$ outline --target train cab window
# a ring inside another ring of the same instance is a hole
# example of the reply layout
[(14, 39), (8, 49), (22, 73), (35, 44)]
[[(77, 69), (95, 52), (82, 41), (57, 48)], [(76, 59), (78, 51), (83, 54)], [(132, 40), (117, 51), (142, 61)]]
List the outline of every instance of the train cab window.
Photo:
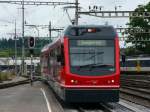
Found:
[(94, 40), (90, 39), (92, 40), (70, 40), (70, 64), (72, 73), (76, 73), (82, 75), (91, 75), (96, 76), (94, 75), (109, 74), (115, 72), (115, 62), (114, 45), (114, 41), (112, 40)]

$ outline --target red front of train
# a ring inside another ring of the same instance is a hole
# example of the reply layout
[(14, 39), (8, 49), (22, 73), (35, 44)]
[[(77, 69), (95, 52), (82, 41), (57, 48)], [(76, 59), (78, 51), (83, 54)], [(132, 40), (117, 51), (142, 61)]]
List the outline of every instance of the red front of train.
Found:
[[(41, 57), (41, 61), (45, 57), (47, 58), (47, 62), (49, 63), (47, 67), (43, 67), (42, 72), (45, 77), (49, 83), (58, 95), (64, 100), (68, 102), (118, 102), (119, 100), (120, 75), (119, 59), (119, 43), (117, 35), (113, 27), (107, 26), (69, 26), (65, 32), (63, 38), (58, 39), (58, 40), (50, 45), (47, 50), (43, 51)], [(55, 56), (50, 53), (55, 52)], [(56, 59), (52, 58), (56, 57)]]

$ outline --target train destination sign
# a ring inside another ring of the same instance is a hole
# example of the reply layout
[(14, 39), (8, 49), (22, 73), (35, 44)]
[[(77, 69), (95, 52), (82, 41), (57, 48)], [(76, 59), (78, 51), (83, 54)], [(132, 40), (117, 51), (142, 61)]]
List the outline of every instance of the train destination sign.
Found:
[(106, 40), (77, 40), (77, 45), (80, 46), (106, 46), (107, 44)]

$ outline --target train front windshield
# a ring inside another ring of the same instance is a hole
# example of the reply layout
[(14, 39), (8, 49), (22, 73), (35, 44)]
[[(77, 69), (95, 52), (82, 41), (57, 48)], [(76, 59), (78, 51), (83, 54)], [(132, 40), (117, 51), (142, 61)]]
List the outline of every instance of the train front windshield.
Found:
[(70, 62), (71, 72), (76, 74), (83, 75), (91, 75), (95, 76), (102, 75), (108, 75), (115, 72), (115, 53), (114, 44), (114, 40), (70, 40)]

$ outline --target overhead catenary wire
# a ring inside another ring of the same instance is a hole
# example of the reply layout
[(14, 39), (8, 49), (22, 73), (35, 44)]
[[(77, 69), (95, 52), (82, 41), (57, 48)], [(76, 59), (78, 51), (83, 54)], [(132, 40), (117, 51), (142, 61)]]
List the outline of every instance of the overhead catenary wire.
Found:
[(69, 14), (67, 8), (65, 11), (71, 24), (72, 24), (72, 20)]

